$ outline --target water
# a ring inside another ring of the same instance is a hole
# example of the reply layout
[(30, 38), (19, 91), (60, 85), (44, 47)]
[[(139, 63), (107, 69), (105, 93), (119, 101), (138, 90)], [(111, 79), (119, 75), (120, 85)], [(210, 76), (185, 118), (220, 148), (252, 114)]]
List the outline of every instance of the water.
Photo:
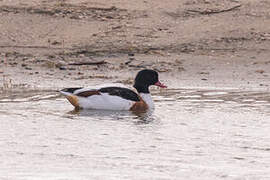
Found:
[(270, 111), (270, 92), (253, 92), (183, 89), (169, 89), (165, 91), (154, 91), (153, 96), (156, 107), (154, 112), (136, 114), (129, 112), (97, 111), (73, 111), (72, 107), (65, 99), (54, 92), (46, 91), (36, 91), (2, 95), (0, 102), (0, 179), (7, 180), (81, 180), (98, 179), (114, 180), (125, 179), (153, 180), (182, 179), (197, 180), (212, 179), (259, 180), (270, 179), (270, 135), (269, 131), (270, 123), (269, 119)]

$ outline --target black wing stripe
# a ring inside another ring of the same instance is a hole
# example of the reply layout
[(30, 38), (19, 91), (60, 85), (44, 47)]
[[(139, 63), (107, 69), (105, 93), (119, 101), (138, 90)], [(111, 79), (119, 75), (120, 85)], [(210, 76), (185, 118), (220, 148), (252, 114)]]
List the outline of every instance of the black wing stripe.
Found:
[(78, 88), (67, 88), (60, 90), (64, 92), (75, 93), (73, 92), (79, 89), (82, 89), (82, 87)]
[(119, 96), (125, 99), (133, 101), (140, 101), (140, 99), (138, 95), (138, 94), (131, 90), (126, 88), (118, 87), (107, 87), (99, 89), (99, 92), (104, 93), (108, 93), (110, 95), (115, 96)]

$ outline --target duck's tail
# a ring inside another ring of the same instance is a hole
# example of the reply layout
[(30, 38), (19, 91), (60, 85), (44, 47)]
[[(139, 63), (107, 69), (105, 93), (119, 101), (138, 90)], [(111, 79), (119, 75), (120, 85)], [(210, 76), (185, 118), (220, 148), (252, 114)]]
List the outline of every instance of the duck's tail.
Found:
[(66, 88), (59, 91), (59, 92), (64, 95), (65, 95), (69, 102), (77, 109), (78, 109), (80, 108), (78, 98), (77, 96), (73, 94), (75, 90), (76, 91), (78, 89), (82, 89), (80, 88)]

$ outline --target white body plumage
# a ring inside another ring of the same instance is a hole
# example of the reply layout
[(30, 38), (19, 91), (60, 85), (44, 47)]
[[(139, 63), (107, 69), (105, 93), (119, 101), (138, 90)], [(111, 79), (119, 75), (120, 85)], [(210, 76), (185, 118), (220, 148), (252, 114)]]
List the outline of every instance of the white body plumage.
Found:
[[(110, 93), (104, 93), (94, 94), (88, 97), (76, 96), (80, 93), (92, 91), (93, 92), (98, 91), (98, 89), (108, 87), (116, 87), (127, 88), (127, 87), (122, 85), (116, 84), (109, 84), (111, 85), (106, 84), (101, 86), (82, 88), (77, 90), (72, 93), (63, 91), (59, 91), (68, 98), (71, 103), (72, 104), (76, 107), (77, 106), (84, 109), (91, 109), (118, 110), (130, 110), (132, 107), (136, 102), (131, 100), (125, 99), (119, 96), (113, 95), (108, 94)], [(148, 108), (150, 109), (154, 108), (154, 104), (151, 96), (150, 93), (139, 93), (139, 95), (143, 101), (147, 104)]]

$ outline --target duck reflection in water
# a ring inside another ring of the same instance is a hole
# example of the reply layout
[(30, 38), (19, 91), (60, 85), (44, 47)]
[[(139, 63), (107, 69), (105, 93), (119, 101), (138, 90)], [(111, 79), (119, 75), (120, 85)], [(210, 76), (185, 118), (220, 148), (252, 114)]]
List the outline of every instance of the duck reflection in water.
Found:
[(146, 124), (150, 123), (155, 120), (155, 117), (153, 115), (154, 110), (140, 111), (118, 111), (102, 110), (98, 110), (80, 109), (76, 109), (76, 108), (73, 110), (68, 112), (68, 114), (81, 116), (84, 117), (91, 117), (93, 120), (93, 118), (97, 120), (107, 120), (124, 121), (133, 120), (131, 121), (136, 123), (134, 124)]

